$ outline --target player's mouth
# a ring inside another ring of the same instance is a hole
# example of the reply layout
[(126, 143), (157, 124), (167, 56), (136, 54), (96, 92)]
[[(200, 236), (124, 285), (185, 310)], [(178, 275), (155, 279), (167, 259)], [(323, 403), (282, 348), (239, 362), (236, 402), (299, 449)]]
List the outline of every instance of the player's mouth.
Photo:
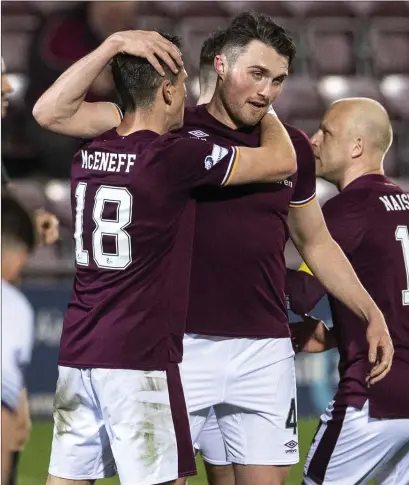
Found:
[(255, 109), (259, 110), (264, 109), (268, 107), (268, 103), (263, 102), (259, 101), (248, 101), (248, 105), (249, 104)]

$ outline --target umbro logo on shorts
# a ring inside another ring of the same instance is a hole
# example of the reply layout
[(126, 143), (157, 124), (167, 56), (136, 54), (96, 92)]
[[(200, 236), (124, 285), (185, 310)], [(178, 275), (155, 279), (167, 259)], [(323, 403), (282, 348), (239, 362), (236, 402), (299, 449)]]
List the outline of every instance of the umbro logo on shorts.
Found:
[(210, 135), (200, 130), (193, 130), (195, 131), (190, 131), (189, 134), (190, 134), (197, 138), (202, 138), (207, 137)]
[(296, 448), (298, 445), (298, 443), (293, 440), (290, 441), (286, 443), (285, 444), (286, 447), (291, 448), (288, 450), (286, 450), (286, 453), (296, 453), (295, 447)]

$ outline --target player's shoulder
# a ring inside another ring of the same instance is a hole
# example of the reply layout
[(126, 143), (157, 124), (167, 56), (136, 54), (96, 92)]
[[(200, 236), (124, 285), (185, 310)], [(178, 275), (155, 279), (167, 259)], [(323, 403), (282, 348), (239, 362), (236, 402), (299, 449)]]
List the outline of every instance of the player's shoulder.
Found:
[(20, 290), (9, 283), (2, 280), (2, 311), (9, 313), (12, 311), (13, 315), (18, 316), (19, 320), (26, 322), (31, 322), (34, 316), (34, 312), (32, 306), (27, 298)]
[(325, 217), (332, 216), (336, 218), (346, 214), (350, 215), (354, 214), (361, 214), (365, 215), (366, 210), (361, 210), (368, 207), (368, 200), (371, 194), (366, 188), (362, 188), (354, 190), (348, 190), (342, 191), (330, 199), (325, 202), (322, 208)]

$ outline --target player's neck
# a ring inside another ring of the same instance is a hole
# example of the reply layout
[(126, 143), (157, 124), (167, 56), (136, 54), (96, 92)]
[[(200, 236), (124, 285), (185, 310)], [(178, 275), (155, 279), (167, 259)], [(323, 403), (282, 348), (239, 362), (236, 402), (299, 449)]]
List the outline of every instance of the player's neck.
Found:
[(384, 170), (380, 167), (376, 168), (372, 167), (365, 166), (363, 167), (350, 167), (348, 171), (347, 169), (340, 179), (337, 186), (340, 191), (344, 190), (347, 186), (359, 178), (366, 175), (373, 175), (375, 174), (384, 175)]
[(132, 113), (125, 113), (124, 117), (121, 123), (117, 128), (117, 133), (121, 136), (126, 136), (139, 131), (151, 131), (161, 135), (167, 132), (168, 130), (163, 112), (161, 113), (154, 109), (151, 111), (143, 111)]
[(207, 107), (207, 111), (216, 119), (223, 124), (235, 130), (238, 128), (237, 124), (233, 121), (219, 96), (215, 92), (213, 96)]

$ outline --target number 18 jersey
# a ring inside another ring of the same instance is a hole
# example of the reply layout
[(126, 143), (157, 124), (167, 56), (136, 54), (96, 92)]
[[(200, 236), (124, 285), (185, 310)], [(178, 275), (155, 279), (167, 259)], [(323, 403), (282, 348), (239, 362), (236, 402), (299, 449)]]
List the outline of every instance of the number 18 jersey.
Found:
[(195, 210), (190, 198), (190, 190), (202, 184), (223, 185), (227, 183), (236, 163), (238, 150), (234, 147), (225, 148), (202, 140), (185, 139), (173, 134), (160, 136), (150, 131), (140, 131), (124, 137), (112, 130), (84, 145), (74, 157), (71, 175), (72, 207), (75, 224), (75, 247), (76, 271), (72, 296), (64, 319), (59, 361), (59, 365), (83, 368), (111, 368), (153, 370), (167, 369), (169, 362), (181, 362), (183, 333), (185, 328)]

